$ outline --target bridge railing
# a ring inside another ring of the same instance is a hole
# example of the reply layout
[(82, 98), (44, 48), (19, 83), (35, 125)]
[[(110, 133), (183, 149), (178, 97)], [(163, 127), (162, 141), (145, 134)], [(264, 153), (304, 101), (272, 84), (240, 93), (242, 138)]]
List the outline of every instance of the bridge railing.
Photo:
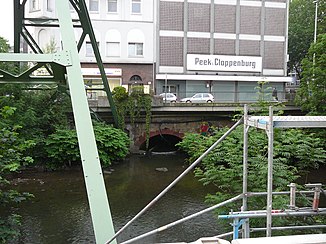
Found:
[[(233, 92), (221, 91), (219, 92), (215, 92), (211, 94), (214, 96), (214, 103), (210, 106), (218, 105), (222, 105), (226, 104), (230, 105), (234, 104), (235, 106), (241, 103), (253, 103), (258, 101), (259, 97), (258, 93), (252, 92)], [(90, 89), (86, 89), (87, 96), (90, 107), (110, 107), (106, 96), (96, 91)], [(286, 102), (287, 104), (294, 105), (295, 92), (291, 91), (286, 91), (284, 92), (278, 92), (277, 96), (277, 100), (273, 97), (271, 93), (267, 93), (262, 95), (264, 101), (277, 102)], [(158, 96), (159, 95), (154, 95), (152, 101), (152, 107), (159, 106), (171, 106), (171, 101), (164, 102), (162, 97)], [(176, 94), (178, 98), (175, 105), (180, 104), (183, 106), (187, 106), (187, 104), (179, 101), (185, 97), (190, 97), (197, 92), (188, 92), (181, 94)]]

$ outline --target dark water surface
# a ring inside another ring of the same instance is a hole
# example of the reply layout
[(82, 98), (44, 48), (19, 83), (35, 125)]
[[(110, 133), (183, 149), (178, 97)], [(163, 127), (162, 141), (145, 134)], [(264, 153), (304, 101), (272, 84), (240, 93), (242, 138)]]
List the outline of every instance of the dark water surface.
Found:
[[(16, 182), (18, 190), (32, 193), (36, 196), (32, 201), (21, 204), (17, 210), (18, 214), (22, 215), (22, 235), (19, 243), (95, 243), (87, 197), (82, 173), (79, 169), (69, 171), (45, 173), (23, 173)], [(113, 221), (116, 231), (122, 227), (183, 171), (187, 167), (184, 163), (184, 155), (155, 155), (150, 157), (134, 155), (128, 161), (115, 166), (112, 174), (105, 174), (105, 178)], [(202, 186), (194, 177), (191, 172), (174, 187), (156, 204), (123, 232), (118, 238), (119, 242), (126, 240), (164, 225), (208, 207), (204, 202), (204, 197), (209, 191), (213, 194), (213, 190)], [(211, 236), (225, 232), (217, 226), (215, 217), (210, 213), (196, 218), (174, 227), (159, 234), (137, 242), (142, 243), (170, 242), (183, 241), (193, 241), (204, 236)], [(166, 167), (168, 172), (161, 172), (154, 170), (159, 167)]]

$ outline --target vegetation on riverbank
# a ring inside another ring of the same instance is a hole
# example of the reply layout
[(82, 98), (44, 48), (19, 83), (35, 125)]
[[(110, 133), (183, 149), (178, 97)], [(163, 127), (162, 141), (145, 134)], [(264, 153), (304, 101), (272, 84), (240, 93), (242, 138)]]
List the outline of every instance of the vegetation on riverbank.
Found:
[[(309, 130), (293, 129), (289, 129), (285, 130), (275, 129), (274, 133), (273, 184), (273, 191), (289, 191), (288, 183), (295, 182), (308, 171), (312, 169), (316, 169), (326, 162), (325, 145), (323, 138), (314, 133)], [(205, 157), (199, 167), (195, 168), (195, 174), (204, 185), (209, 185), (213, 184), (216, 188), (216, 193), (207, 195), (206, 201), (211, 204), (216, 204), (242, 193), (243, 153), (243, 126), (238, 126), (227, 138)], [(268, 165), (267, 161), (268, 149), (268, 139), (265, 131), (250, 128), (248, 136), (248, 192), (266, 192), (267, 178)], [(229, 129), (223, 128), (219, 130), (215, 130), (213, 136), (203, 136), (199, 134), (187, 134), (178, 146), (189, 155), (189, 162), (192, 162), (201, 155)], [(248, 199), (248, 205), (251, 210), (266, 209), (266, 197), (254, 197)], [(288, 196), (277, 196), (273, 198), (273, 209), (284, 209), (289, 203)], [(227, 213), (232, 209), (235, 211), (240, 211), (242, 203), (240, 201), (217, 210), (220, 213)], [(249, 222), (256, 227), (265, 227), (264, 220), (260, 219), (253, 219)], [(297, 202), (297, 207), (304, 207), (308, 200), (299, 196)], [(287, 220), (280, 218), (274, 218), (273, 225), (282, 225)], [(302, 225), (302, 219), (293, 219), (295, 224)], [(302, 190), (302, 185), (297, 187)], [(308, 218), (308, 222), (314, 220)]]
[[(37, 166), (46, 169), (58, 169), (74, 163), (81, 163), (77, 140), (76, 131), (69, 121), (68, 115), (71, 111), (70, 97), (66, 92), (66, 88), (55, 84), (51, 85), (19, 84), (2, 84), (0, 86), (0, 158), (0, 207), (2, 209), (27, 199), (33, 195), (26, 193), (19, 193), (11, 189), (10, 182), (6, 179), (10, 174), (27, 167), (32, 167)], [(116, 129), (109, 125), (93, 121), (95, 134), (100, 160), (103, 166), (108, 166), (114, 161), (118, 161), (125, 158), (129, 151), (129, 145), (130, 141), (126, 133), (120, 129)], [(5, 213), (0, 215), (0, 244), (19, 236), (18, 227), (20, 223), (20, 217), (10, 210)], [(16, 63), (0, 63), (0, 69), (4, 70), (12, 74), (19, 74), (27, 67), (23, 65), (18, 66)], [(0, 52), (9, 52), (9, 46), (6, 40), (0, 37)]]

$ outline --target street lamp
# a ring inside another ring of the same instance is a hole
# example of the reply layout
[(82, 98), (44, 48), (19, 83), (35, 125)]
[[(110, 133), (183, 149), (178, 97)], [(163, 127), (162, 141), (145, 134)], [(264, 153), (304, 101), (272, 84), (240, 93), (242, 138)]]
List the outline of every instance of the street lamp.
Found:
[[(314, 34), (314, 44), (316, 43), (317, 39), (317, 23), (318, 7), (318, 0), (316, 0), (312, 2), (315, 3), (315, 17)], [(313, 54), (313, 76), (312, 80), (314, 81), (315, 77), (315, 51)], [(308, 86), (308, 91), (310, 97), (311, 93), (311, 92), (309, 88), (309, 83), (307, 84)]]
[(318, 7), (318, 0), (316, 0), (312, 2), (315, 3), (315, 18), (314, 33), (314, 43), (316, 43), (317, 35), (317, 23)]

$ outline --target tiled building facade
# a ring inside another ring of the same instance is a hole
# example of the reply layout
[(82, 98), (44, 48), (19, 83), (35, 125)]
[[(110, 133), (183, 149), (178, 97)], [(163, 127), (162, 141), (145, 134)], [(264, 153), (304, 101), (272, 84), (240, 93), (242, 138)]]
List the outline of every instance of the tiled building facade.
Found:
[[(209, 92), (213, 94), (216, 101), (225, 102), (237, 102), (254, 101), (257, 96), (255, 88), (258, 81), (268, 81), (270, 86), (276, 88), (279, 92), (280, 99), (284, 98), (285, 83), (291, 80), (286, 76), (287, 46), (288, 0), (282, 0), (179, 0), (160, 0), (158, 7), (158, 18), (157, 63), (156, 86), (157, 92), (169, 91), (177, 94), (180, 98), (193, 95), (198, 92)], [(261, 68), (253, 70), (236, 67), (244, 60), (249, 62), (254, 60)], [(215, 60), (224, 60), (227, 66), (233, 65), (227, 69), (214, 64)]]

